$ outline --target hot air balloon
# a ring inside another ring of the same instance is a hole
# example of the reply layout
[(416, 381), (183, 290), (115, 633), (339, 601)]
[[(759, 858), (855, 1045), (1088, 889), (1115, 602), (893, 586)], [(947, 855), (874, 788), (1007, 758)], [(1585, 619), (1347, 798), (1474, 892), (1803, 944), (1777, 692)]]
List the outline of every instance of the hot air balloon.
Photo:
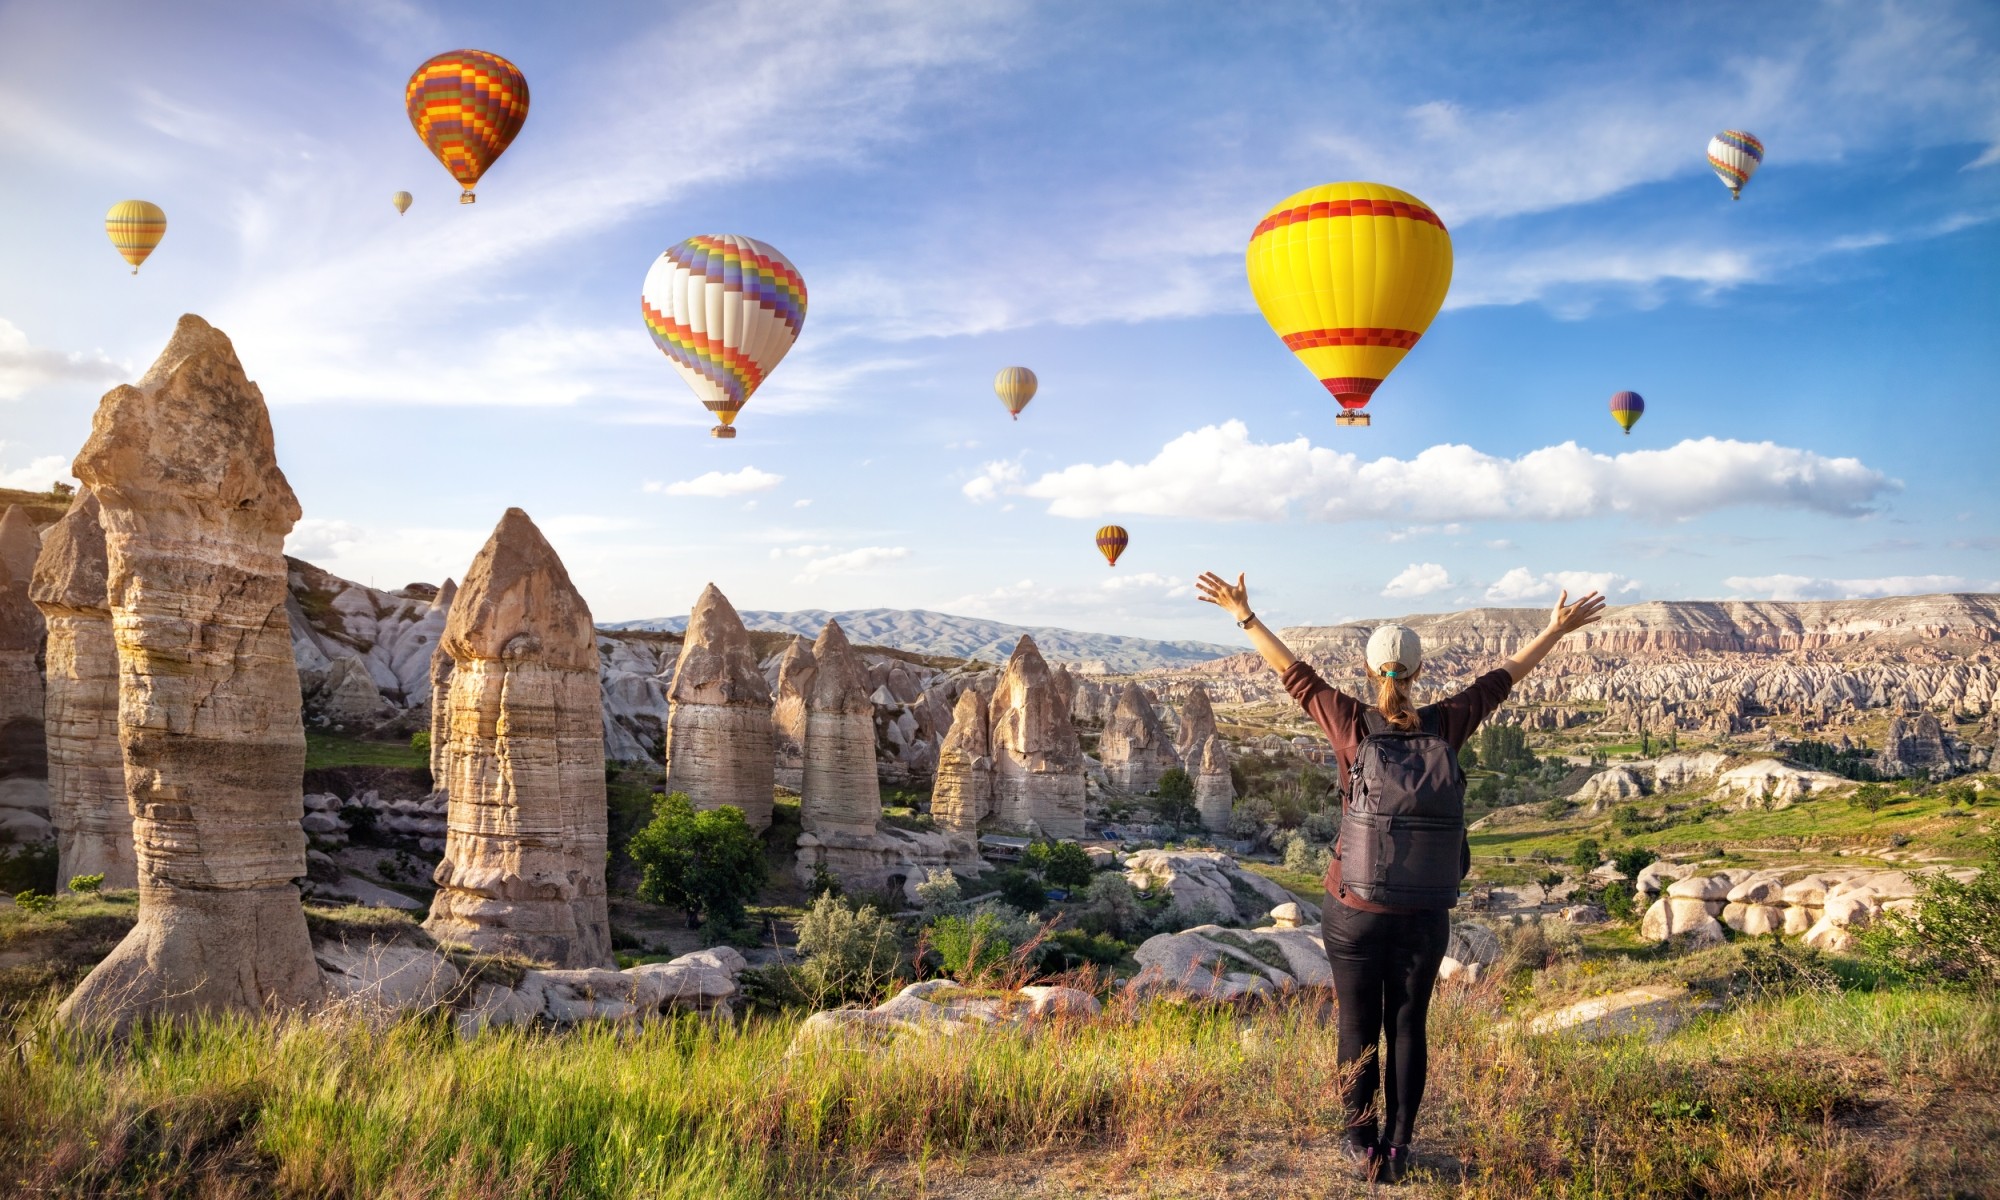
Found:
[(1347, 181), (1299, 191), (1270, 210), (1252, 233), (1245, 262), (1252, 293), (1271, 327), (1342, 406), (1337, 425), (1369, 425), (1365, 407), (1380, 384), (1417, 342), (1441, 307), (1450, 284), (1453, 260), (1450, 237), (1436, 214), (1414, 195), (1380, 184)]
[(107, 214), (105, 221), (107, 235), (118, 252), (132, 267), (132, 274), (137, 275), (140, 266), (163, 239), (167, 224), (164, 211), (158, 206), (144, 200), (125, 200), (114, 204)]
[(1111, 567), (1115, 567), (1117, 561), (1129, 543), (1129, 535), (1123, 527), (1115, 525), (1106, 525), (1098, 530), (1095, 538), (1096, 546)]
[(414, 200), (411, 192), (400, 190), (393, 193), (391, 200), (393, 206), (400, 215), (406, 213)]
[(717, 438), (735, 438), (733, 423), (740, 410), (792, 346), (802, 327), (807, 305), (806, 286), (793, 264), (769, 244), (738, 235), (695, 235), (667, 249), (648, 271), (642, 290), (642, 316), (654, 341), (719, 423), (709, 432)]
[(1644, 398), (1634, 391), (1619, 391), (1610, 398), (1609, 407), (1614, 418), (1628, 437), (1633, 426), (1643, 414), (1645, 410)]
[(1718, 176), (1731, 192), (1733, 199), (1740, 200), (1740, 192), (1760, 166), (1764, 156), (1764, 146), (1760, 140), (1748, 132), (1736, 130), (1725, 130), (1712, 138), (1708, 146), (1708, 161)]
[(483, 51), (459, 49), (432, 57), (411, 76), (406, 88), (406, 110), (418, 135), (463, 188), (460, 203), (475, 203), (473, 188), (514, 139), (524, 122), (530, 105), (526, 79), (514, 64), (503, 58)]
[(1017, 420), (1019, 415), (1035, 395), (1038, 384), (1037, 378), (1031, 370), (1025, 367), (1011, 366), (1002, 369), (995, 378), (994, 389), (1013, 419)]

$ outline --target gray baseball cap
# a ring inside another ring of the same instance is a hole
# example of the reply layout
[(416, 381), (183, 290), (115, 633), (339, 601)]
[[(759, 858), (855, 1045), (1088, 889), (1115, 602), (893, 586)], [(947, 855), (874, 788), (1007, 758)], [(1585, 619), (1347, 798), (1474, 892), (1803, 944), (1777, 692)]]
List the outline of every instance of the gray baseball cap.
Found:
[(1421, 663), (1422, 654), (1420, 638), (1415, 631), (1406, 626), (1394, 623), (1382, 625), (1373, 631), (1366, 647), (1366, 662), (1371, 673), (1381, 674), (1385, 665), (1398, 668), (1390, 677), (1406, 678), (1415, 673)]

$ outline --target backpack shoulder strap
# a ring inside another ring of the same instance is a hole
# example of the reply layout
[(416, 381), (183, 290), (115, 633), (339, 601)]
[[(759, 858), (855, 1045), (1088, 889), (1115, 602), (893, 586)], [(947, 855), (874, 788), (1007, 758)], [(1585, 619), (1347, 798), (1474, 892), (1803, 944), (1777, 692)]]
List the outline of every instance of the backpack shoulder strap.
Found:
[(1361, 714), (1361, 722), (1363, 738), (1388, 732), (1391, 728), (1386, 718), (1375, 707), (1364, 707)]
[(1445, 736), (1441, 709), (1436, 705), (1427, 705), (1418, 710), (1421, 730), (1425, 733), (1441, 738)]

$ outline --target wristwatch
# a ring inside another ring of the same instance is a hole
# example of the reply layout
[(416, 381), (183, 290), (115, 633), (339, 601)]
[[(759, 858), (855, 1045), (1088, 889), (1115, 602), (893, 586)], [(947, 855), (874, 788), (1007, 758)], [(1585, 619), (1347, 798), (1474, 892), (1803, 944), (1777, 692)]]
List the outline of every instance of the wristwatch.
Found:
[(1254, 611), (1242, 620), (1237, 622), (1239, 628), (1247, 630), (1250, 625), (1258, 620), (1257, 616)]

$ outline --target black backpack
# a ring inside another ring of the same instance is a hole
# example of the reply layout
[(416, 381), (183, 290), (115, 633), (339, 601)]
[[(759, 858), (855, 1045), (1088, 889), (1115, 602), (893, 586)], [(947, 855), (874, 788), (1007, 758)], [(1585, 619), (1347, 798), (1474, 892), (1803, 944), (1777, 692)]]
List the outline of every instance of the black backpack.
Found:
[(1375, 709), (1363, 711), (1363, 738), (1354, 757), (1339, 840), (1342, 888), (1364, 901), (1401, 908), (1448, 909), (1458, 904), (1458, 886), (1470, 865), (1464, 814), (1465, 778), (1452, 748), (1437, 726), (1435, 709), (1420, 710), (1420, 728), (1411, 732), (1398, 731)]

